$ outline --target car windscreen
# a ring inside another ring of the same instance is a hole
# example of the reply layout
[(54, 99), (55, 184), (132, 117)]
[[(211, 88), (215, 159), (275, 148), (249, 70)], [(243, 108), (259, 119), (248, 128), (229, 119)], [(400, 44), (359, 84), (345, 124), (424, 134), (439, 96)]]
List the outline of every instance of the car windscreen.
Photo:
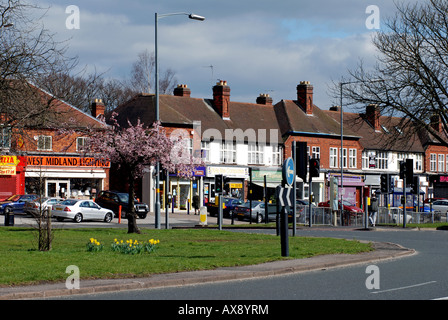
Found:
[(118, 195), (120, 202), (127, 203), (129, 203), (129, 194), (125, 193), (118, 193)]
[(80, 200), (67, 199), (69, 200), (65, 200), (60, 203), (62, 205), (72, 206), (78, 202)]

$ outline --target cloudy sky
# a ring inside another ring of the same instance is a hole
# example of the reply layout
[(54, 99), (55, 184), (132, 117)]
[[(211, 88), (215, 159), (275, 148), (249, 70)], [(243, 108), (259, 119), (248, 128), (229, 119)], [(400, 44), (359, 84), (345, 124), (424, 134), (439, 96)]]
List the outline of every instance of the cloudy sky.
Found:
[[(59, 39), (69, 39), (69, 54), (78, 56), (81, 64), (105, 73), (107, 77), (122, 78), (129, 77), (132, 64), (142, 50), (154, 51), (154, 14), (189, 12), (204, 16), (206, 20), (202, 22), (189, 19), (184, 15), (167, 17), (159, 20), (159, 58), (161, 70), (169, 67), (175, 70), (178, 83), (186, 84), (191, 88), (193, 97), (212, 98), (212, 87), (218, 79), (226, 80), (231, 88), (232, 101), (253, 102), (260, 93), (269, 93), (276, 103), (282, 99), (295, 99), (295, 87), (301, 81), (310, 81), (314, 86), (315, 104), (326, 110), (337, 101), (330, 97), (328, 87), (343, 76), (347, 76), (347, 69), (355, 66), (362, 59), (367, 66), (375, 61), (375, 51), (371, 44), (371, 38), (376, 30), (366, 27), (371, 24), (372, 12), (365, 13), (368, 7), (374, 5), (379, 9), (380, 21), (394, 12), (395, 6), (391, 0), (283, 0), (276, 1), (258, 0), (229, 0), (225, 1), (207, 0), (130, 0), (126, 1), (110, 0), (47, 0), (38, 2), (40, 7), (50, 7), (43, 21), (45, 27), (56, 33)], [(71, 13), (65, 13), (69, 5), (75, 5), (79, 10), (79, 29), (69, 29), (66, 22), (73, 22)]]

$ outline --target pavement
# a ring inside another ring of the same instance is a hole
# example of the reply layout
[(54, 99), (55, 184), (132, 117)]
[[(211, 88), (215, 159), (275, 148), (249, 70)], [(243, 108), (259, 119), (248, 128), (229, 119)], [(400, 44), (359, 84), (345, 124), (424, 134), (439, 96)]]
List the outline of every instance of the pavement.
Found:
[[(402, 257), (414, 254), (416, 250), (405, 248), (395, 243), (381, 242), (373, 242), (374, 251), (354, 255), (346, 254), (326, 255), (303, 259), (296, 259), (284, 260), (249, 266), (228, 267), (211, 270), (183, 272), (153, 275), (149, 277), (140, 278), (81, 280), (79, 289), (67, 289), (64, 282), (39, 284), (37, 285), (0, 287), (0, 300), (41, 299), (49, 299), (57, 297), (81, 294), (87, 294), (175, 286), (179, 286), (209, 282), (239, 280), (262, 277), (268, 277), (293, 273), (314, 271), (357, 264), (365, 264)], [(170, 215), (170, 226), (189, 227), (197, 226), (199, 219), (199, 215), (178, 212)], [(28, 226), (33, 223), (30, 219), (23, 216), (16, 216), (15, 226)], [(139, 226), (144, 227), (148, 224), (153, 226), (154, 217), (150, 214), (146, 219), (137, 221)], [(55, 222), (54, 227), (72, 227), (78, 224), (63, 221), (60, 226)], [(126, 219), (120, 223), (113, 221), (119, 227), (127, 227)], [(216, 224), (216, 218), (208, 217), (208, 224)], [(224, 218), (224, 224), (229, 224), (230, 220)], [(111, 224), (102, 223), (103, 226), (112, 227)], [(162, 219), (162, 229), (166, 221)], [(234, 221), (239, 224), (248, 222)], [(97, 224), (93, 222), (84, 222), (91, 224)]]

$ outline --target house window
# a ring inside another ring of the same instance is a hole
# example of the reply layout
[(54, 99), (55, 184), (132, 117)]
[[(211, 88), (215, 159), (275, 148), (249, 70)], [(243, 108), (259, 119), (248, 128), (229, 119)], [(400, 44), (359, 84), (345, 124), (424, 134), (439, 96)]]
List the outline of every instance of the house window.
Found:
[(262, 145), (250, 144), (248, 146), (248, 164), (263, 164), (263, 153), (264, 149)]
[(387, 152), (377, 151), (376, 154), (376, 168), (379, 169), (388, 169), (388, 154)]
[(336, 148), (330, 148), (330, 168), (337, 168), (338, 166), (338, 149)]
[(444, 172), (444, 168), (445, 160), (444, 154), (438, 154), (438, 171), (440, 172)]
[(279, 145), (276, 145), (272, 146), (273, 153), (272, 157), (273, 161), (272, 165), (281, 165), (282, 163), (282, 149)]
[(50, 136), (44, 136), (42, 135), (38, 137), (37, 149), (40, 151), (51, 151), (52, 149), (52, 137)]
[(222, 142), (221, 144), (221, 148), (220, 159), (221, 163), (236, 163), (236, 143), (232, 142)]
[(355, 149), (349, 149), (349, 167), (352, 168), (356, 168), (357, 166), (357, 150)]
[[(422, 154), (417, 154), (416, 157), (415, 166), (415, 170), (420, 171), (422, 170)], [(448, 156), (446, 160), (448, 161)]]
[(88, 138), (86, 137), (78, 137), (77, 140), (76, 145), (76, 149), (78, 152), (87, 151)]
[(312, 158), (320, 159), (320, 147), (314, 147), (313, 145), (312, 150)]
[[(342, 159), (343, 167), (346, 168), (347, 168), (347, 149), (345, 148), (344, 147), (343, 152)], [(341, 150), (340, 148), (339, 151)]]
[(435, 172), (437, 169), (437, 155), (435, 154), (430, 154), (430, 171)]
[(204, 162), (210, 162), (210, 142), (208, 141), (202, 141), (201, 144), (201, 155)]
[(1, 128), (0, 131), (0, 149), (9, 149), (11, 146), (11, 132), (10, 128), (6, 127), (8, 128)]

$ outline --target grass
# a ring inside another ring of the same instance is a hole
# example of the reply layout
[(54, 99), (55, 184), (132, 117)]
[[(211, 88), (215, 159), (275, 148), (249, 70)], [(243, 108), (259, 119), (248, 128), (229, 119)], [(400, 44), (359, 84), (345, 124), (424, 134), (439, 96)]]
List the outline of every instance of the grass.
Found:
[[(254, 264), (283, 259), (281, 254), (280, 237), (269, 235), (251, 234), (205, 229), (156, 230), (152, 229), (142, 229), (142, 234), (128, 234), (122, 229), (56, 229), (52, 250), (48, 252), (36, 251), (36, 230), (24, 228), (0, 228), (0, 286), (38, 283), (52, 281), (65, 281), (69, 274), (65, 273), (67, 266), (72, 265), (79, 267), (81, 279), (139, 277), (147, 276), (152, 274), (211, 269), (227, 266), (234, 266)], [(320, 238), (289, 237), (290, 258), (308, 258), (316, 255), (345, 253), (352, 254), (372, 250), (370, 244), (340, 239)], [(147, 241), (152, 238), (161, 240), (155, 252), (130, 255), (111, 251), (111, 245), (116, 239), (125, 241), (131, 239), (141, 241)], [(85, 247), (90, 238), (95, 238), (105, 246), (101, 252), (88, 252)]]

